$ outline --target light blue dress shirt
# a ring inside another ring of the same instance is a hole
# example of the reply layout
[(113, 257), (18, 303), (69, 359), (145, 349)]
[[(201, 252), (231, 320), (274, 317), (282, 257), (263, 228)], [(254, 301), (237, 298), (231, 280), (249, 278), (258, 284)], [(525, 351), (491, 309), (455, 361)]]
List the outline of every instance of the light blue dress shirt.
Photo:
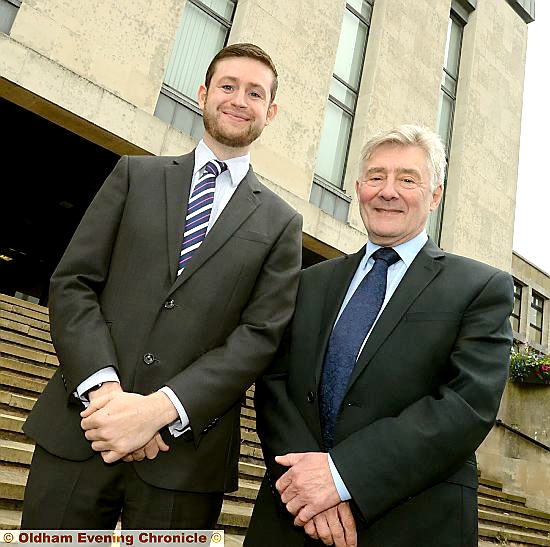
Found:
[[(373, 324), (370, 330), (366, 335), (362, 345), (356, 358), (357, 359), (361, 353), (368, 338), (378, 319), (400, 283), (409, 267), (417, 255), (427, 242), (428, 237), (425, 230), (410, 240), (392, 248), (399, 254), (400, 260), (388, 268), (387, 277), (387, 285), (385, 298), (380, 311)], [(368, 241), (367, 244), (365, 254), (358, 266), (350, 284), (336, 320), (337, 321), (351, 298), (363, 279), (373, 266), (375, 262), (371, 255), (382, 246), (380, 246)], [(336, 487), (342, 501), (351, 500), (351, 496), (329, 454), (328, 456), (329, 466)]]

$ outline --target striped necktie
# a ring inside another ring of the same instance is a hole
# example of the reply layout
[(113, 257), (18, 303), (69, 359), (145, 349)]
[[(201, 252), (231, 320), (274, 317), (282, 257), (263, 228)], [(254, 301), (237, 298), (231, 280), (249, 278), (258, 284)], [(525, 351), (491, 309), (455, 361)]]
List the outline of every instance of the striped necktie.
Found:
[(200, 246), (206, 235), (213, 204), (216, 183), (216, 179), (221, 173), (227, 169), (227, 165), (223, 162), (217, 160), (213, 160), (206, 163), (202, 175), (197, 182), (189, 198), (183, 238), (178, 267), (178, 271), (177, 275), (179, 276), (198, 247)]

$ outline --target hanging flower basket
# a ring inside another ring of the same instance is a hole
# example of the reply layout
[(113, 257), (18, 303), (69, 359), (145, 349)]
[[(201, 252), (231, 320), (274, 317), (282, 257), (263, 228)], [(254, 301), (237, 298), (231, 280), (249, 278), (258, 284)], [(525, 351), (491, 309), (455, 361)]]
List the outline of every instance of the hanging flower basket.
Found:
[(518, 349), (513, 348), (510, 355), (510, 361), (509, 376), (511, 381), (518, 383), (526, 383), (550, 385), (550, 358), (528, 346), (524, 346)]

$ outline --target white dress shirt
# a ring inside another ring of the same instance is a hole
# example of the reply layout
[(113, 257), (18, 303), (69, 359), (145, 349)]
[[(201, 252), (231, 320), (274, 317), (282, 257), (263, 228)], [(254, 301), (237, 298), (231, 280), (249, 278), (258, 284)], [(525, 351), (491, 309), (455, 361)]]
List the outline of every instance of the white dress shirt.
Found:
[[(417, 255), (427, 242), (428, 237), (425, 230), (410, 240), (392, 248), (398, 253), (400, 259), (388, 268), (387, 277), (387, 284), (385, 296), (381, 309), (376, 318), (370, 330), (366, 334), (365, 338), (356, 357), (357, 360), (363, 349), (368, 338), (378, 319), (400, 283), (409, 267)], [(374, 262), (372, 254), (382, 246), (380, 246), (368, 241), (367, 244), (365, 254), (358, 266), (350, 284), (337, 317), (336, 323), (349, 301), (368, 272), (372, 269)], [(351, 500), (351, 496), (329, 454), (328, 456), (329, 466), (336, 487), (342, 501)]]
[[(207, 233), (209, 232), (230, 200), (238, 186), (248, 172), (250, 163), (250, 153), (246, 155), (225, 160), (228, 169), (217, 177), (214, 198)], [(75, 394), (86, 407), (89, 403), (86, 393), (92, 388), (109, 381), (120, 381), (114, 367), (110, 366), (98, 371), (82, 382), (75, 390)], [(179, 419), (169, 425), (169, 431), (176, 437), (182, 434), (189, 426), (189, 419), (184, 407), (174, 392), (169, 387), (165, 386), (159, 390), (166, 394), (178, 412)], [(196, 148), (193, 173), (190, 194), (191, 195), (202, 173), (207, 162), (217, 158), (201, 138)]]

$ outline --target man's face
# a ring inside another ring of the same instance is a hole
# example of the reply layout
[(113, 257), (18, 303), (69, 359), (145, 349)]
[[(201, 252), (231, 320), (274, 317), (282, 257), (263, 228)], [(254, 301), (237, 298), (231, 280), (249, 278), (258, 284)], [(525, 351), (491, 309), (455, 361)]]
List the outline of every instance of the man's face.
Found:
[(420, 147), (385, 144), (375, 149), (370, 159), (364, 163), (362, 175), (356, 183), (356, 190), (359, 201), (361, 217), (372, 242), (385, 246), (394, 246), (410, 240), (422, 231), (426, 223), (429, 212), (438, 206), (442, 195), (442, 185), (431, 191), (431, 180), (427, 164), (426, 154)]
[(227, 147), (243, 149), (247, 150), (251, 143), (258, 138), (265, 126), (270, 123), (277, 111), (276, 105), (271, 102), (271, 86), (274, 77), (269, 67), (256, 60), (244, 57), (233, 57), (220, 60), (217, 64), (208, 88), (201, 86), (198, 95), (199, 105), (203, 111), (205, 130), (205, 141), (208, 145), (212, 144), (211, 139)]

